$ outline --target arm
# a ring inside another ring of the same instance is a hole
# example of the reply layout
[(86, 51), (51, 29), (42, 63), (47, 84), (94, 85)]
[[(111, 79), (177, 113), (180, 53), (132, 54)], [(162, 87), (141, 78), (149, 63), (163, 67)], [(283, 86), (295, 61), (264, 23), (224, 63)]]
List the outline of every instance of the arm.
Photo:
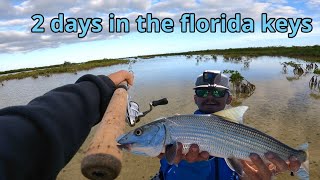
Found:
[(98, 123), (101, 119), (115, 89), (115, 85), (126, 79), (129, 84), (132, 84), (133, 78), (127, 71), (121, 71), (109, 75), (109, 77), (103, 76), (86, 75), (82, 77), (74, 84), (63, 86), (55, 89), (33, 100), (27, 106), (20, 106), (10, 107), (0, 110), (0, 141), (1, 145), (0, 152), (0, 179), (54, 179), (59, 172), (70, 160), (85, 140), (90, 131), (91, 127)]

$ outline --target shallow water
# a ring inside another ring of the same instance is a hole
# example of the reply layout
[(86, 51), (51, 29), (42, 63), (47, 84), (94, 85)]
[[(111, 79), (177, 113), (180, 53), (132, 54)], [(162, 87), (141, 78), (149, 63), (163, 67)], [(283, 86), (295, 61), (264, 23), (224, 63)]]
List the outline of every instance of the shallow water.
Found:
[[(304, 61), (289, 58), (269, 57), (260, 57), (240, 62), (228, 61), (219, 56), (215, 59), (210, 56), (196, 57), (175, 56), (149, 59), (140, 59), (132, 61), (129, 65), (125, 64), (102, 68), (98, 68), (87, 71), (82, 71), (77, 74), (61, 74), (48, 77), (40, 77), (36, 79), (29, 78), (4, 82), (4, 86), (0, 86), (0, 108), (13, 105), (22, 105), (27, 103), (32, 99), (56, 87), (76, 81), (81, 76), (88, 73), (93, 74), (107, 74), (122, 69), (133, 70), (135, 77), (135, 84), (129, 92), (133, 100), (140, 104), (140, 110), (146, 110), (150, 101), (165, 97), (170, 101), (168, 105), (156, 107), (153, 111), (141, 120), (140, 125), (151, 121), (157, 118), (177, 114), (192, 114), (196, 108), (193, 101), (193, 88), (195, 79), (203, 70), (210, 69), (222, 70), (227, 69), (238, 70), (245, 78), (256, 86), (255, 92), (249, 98), (238, 98), (234, 95), (234, 99), (243, 105), (250, 106), (244, 118), (244, 123), (268, 134), (293, 147), (297, 147), (305, 142), (309, 142), (310, 166), (311, 179), (320, 179), (320, 144), (318, 140), (320, 136), (319, 128), (320, 124), (320, 94), (318, 89), (310, 89), (308, 85), (310, 79), (314, 74), (306, 73), (299, 77), (293, 74), (293, 68), (289, 67), (285, 74), (280, 63), (292, 61), (306, 65)], [(155, 158), (142, 157), (125, 153), (122, 172), (117, 179), (148, 179), (159, 170), (159, 160)], [(92, 136), (92, 132), (74, 158), (59, 174), (58, 179), (86, 179), (81, 175), (80, 164), (89, 141)], [(293, 179), (287, 174), (280, 175), (278, 179)]]

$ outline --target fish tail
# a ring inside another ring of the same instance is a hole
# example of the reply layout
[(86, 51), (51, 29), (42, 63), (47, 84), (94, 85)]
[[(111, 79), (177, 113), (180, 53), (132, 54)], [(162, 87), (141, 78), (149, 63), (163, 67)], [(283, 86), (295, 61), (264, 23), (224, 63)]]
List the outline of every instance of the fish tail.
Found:
[(305, 157), (306, 157), (305, 161), (301, 164), (301, 168), (303, 168), (309, 175), (309, 158), (308, 145), (309, 147), (308, 143), (303, 143), (305, 144), (300, 145), (297, 149), (304, 152), (302, 153), (305, 153)]

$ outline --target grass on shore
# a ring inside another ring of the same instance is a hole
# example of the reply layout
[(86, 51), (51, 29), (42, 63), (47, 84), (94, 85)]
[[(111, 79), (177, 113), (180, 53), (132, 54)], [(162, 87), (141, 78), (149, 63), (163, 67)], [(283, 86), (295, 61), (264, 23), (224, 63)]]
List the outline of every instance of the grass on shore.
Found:
[(314, 74), (320, 74), (320, 69), (316, 69), (315, 71), (314, 69)]
[[(311, 62), (320, 62), (320, 48), (319, 44), (314, 46), (307, 46), (279, 47), (268, 47), (246, 48), (231, 49), (219, 50), (209, 50), (195, 51), (176, 53), (161, 54), (151, 55), (132, 57), (133, 58), (140, 58), (147, 59), (157, 57), (161, 57), (183, 55), (190, 57), (193, 55), (210, 55), (214, 58), (216, 58), (216, 55), (222, 55), (224, 59), (235, 60), (240, 60), (244, 57), (251, 58), (261, 56), (280, 56), (287, 57), (296, 58)], [(109, 65), (128, 63), (128, 60), (110, 59), (103, 59), (101, 60), (96, 60), (90, 61), (83, 63), (75, 63), (65, 62), (64, 64), (32, 68), (28, 68), (6, 71), (0, 72), (0, 82), (7, 80), (16, 79), (22, 79), (27, 77), (31, 77), (36, 78), (40, 76), (50, 76), (51, 74), (64, 73), (75, 73), (81, 70), (86, 70), (98, 67), (111, 66)], [(319, 70), (315, 71), (315, 73), (320, 74)]]
[[(37, 78), (40, 76), (45, 76), (49, 77), (53, 74), (64, 73), (77, 73), (77, 71), (86, 70), (91, 69), (97, 67), (102, 67), (109, 66), (117, 64), (124, 64), (130, 62), (127, 60), (105, 59), (101, 60), (96, 60), (90, 61), (83, 63), (75, 63), (65, 62), (64, 64), (35, 68), (29, 68), (6, 71), (1, 72), (0, 74), (7, 74), (7, 75), (1, 75), (0, 78), (0, 82), (6, 81), (7, 80), (18, 79), (22, 79), (28, 77)], [(7, 73), (12, 73), (11, 75)]]
[(281, 47), (283, 46), (275, 47), (267, 47), (245, 48), (230, 49), (220, 50), (210, 50), (194, 51), (178, 53), (160, 54), (144, 56), (138, 56), (138, 58), (142, 58), (146, 59), (160, 56), (164, 56), (189, 55), (222, 55), (226, 58), (233, 59), (241, 59), (242, 56), (248, 57), (269, 56), (281, 56), (285, 57), (296, 58), (311, 62), (320, 62), (320, 48), (319, 44), (314, 46), (303, 46)]

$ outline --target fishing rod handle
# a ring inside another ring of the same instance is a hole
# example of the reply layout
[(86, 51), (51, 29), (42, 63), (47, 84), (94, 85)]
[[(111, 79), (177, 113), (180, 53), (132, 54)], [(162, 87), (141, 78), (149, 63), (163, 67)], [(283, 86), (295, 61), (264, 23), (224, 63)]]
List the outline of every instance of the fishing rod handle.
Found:
[(126, 88), (117, 88), (114, 93), (107, 108), (103, 117), (86, 152), (84, 159), (82, 160), (81, 167), (82, 174), (86, 177), (90, 179), (97, 180), (108, 180), (115, 179), (119, 174), (121, 170), (122, 164), (122, 153), (117, 146), (116, 138), (120, 135), (124, 133), (125, 126), (127, 99), (128, 94)]
[(151, 105), (155, 107), (155, 106), (168, 104), (168, 102), (167, 98), (164, 98), (156, 101), (152, 101)]

